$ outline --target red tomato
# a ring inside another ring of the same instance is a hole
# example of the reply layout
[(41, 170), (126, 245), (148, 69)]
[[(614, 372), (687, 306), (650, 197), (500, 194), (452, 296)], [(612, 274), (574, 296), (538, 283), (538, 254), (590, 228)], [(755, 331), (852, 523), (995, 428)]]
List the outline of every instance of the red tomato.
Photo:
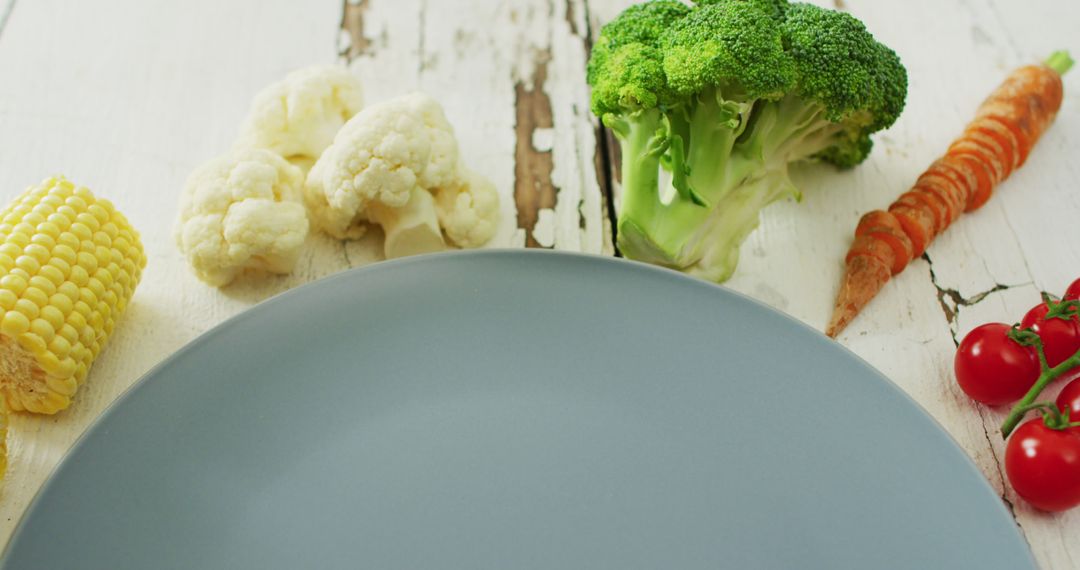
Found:
[(1075, 300), (1080, 299), (1080, 278), (1072, 282), (1064, 294), (1063, 299), (1068, 300)]
[(1080, 349), (1080, 325), (1075, 318), (1067, 320), (1059, 318), (1044, 319), (1049, 307), (1045, 302), (1034, 307), (1025, 315), (1020, 324), (1021, 328), (1032, 328), (1042, 339), (1045, 353), (1049, 366), (1053, 367), (1070, 357)]
[[(1068, 410), (1070, 422), (1080, 422), (1080, 379), (1075, 379), (1067, 384), (1062, 390), (1057, 397), (1055, 403), (1062, 412)], [(1080, 426), (1069, 428), (1070, 429), (1080, 435)]]
[(1011, 403), (1023, 397), (1036, 381), (1041, 372), (1037, 357), (1032, 348), (1022, 346), (1008, 337), (1011, 326), (1001, 323), (988, 323), (974, 329), (960, 343), (954, 361), (954, 368), (958, 383), (965, 393), (976, 401), (990, 405), (998, 405)]
[(1040, 417), (1021, 424), (1006, 443), (1005, 458), (1006, 473), (1011, 484), (1019, 496), (1037, 508), (1047, 511), (1062, 511), (1080, 505), (1080, 436), (1069, 430), (1055, 430), (1046, 426)]

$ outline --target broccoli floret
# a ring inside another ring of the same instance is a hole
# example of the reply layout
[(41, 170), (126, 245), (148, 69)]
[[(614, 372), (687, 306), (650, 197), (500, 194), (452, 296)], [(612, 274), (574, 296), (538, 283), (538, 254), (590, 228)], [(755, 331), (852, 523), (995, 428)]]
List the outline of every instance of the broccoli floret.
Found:
[(906, 72), (895, 53), (875, 40), (858, 19), (844, 13), (782, 0), (700, 0), (691, 9), (676, 2), (659, 0), (633, 6), (604, 28), (589, 63), (589, 83), (593, 86), (593, 109), (614, 132), (623, 150), (622, 201), (617, 230), (619, 249), (625, 256), (677, 268), (718, 282), (727, 279), (736, 267), (740, 245), (757, 225), (760, 209), (783, 197), (800, 196), (786, 173), (790, 162), (821, 160), (846, 168), (862, 162), (872, 149), (870, 134), (891, 125), (903, 109), (907, 86)]
[[(788, 0), (735, 0), (752, 4), (763, 10), (770, 16), (778, 20), (782, 20), (789, 5)], [(722, 3), (733, 1), (733, 0), (694, 0), (694, 4), (703, 5)]]

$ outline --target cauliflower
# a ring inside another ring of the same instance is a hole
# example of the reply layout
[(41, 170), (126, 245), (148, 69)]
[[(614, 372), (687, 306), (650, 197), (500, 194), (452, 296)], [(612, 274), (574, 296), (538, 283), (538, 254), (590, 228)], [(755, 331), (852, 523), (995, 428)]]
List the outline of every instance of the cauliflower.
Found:
[(448, 237), (457, 245), (464, 248), (476, 248), (490, 240), (496, 229), (498, 218), (498, 195), (493, 184), (486, 178), (460, 165), (459, 170), (461, 175), (458, 183), (438, 189), (435, 199), (439, 222)]
[(182, 194), (178, 218), (174, 227), (174, 235), (177, 245), (199, 278), (214, 286), (225, 286), (244, 270), (287, 273), (292, 270), (308, 232), (308, 222), (301, 198), (303, 172), (273, 152), (261, 149), (237, 150), (203, 164), (190, 175)]
[(262, 148), (270, 150), (303, 167), (309, 167), (332, 142), (339, 129), (362, 108), (363, 102), (360, 81), (345, 68), (328, 65), (322, 65), (301, 69), (290, 73), (282, 80), (265, 88), (256, 95), (235, 146), (238, 149)]
[(364, 109), (348, 122), (308, 173), (304, 194), (313, 222), (327, 233), (339, 238), (356, 238), (363, 234), (369, 222), (380, 225), (386, 236), (385, 254), (389, 258), (444, 249), (442, 228), (457, 245), (475, 247), (491, 237), (497, 214), (497, 196), (489, 182), (459, 166), (459, 152), (452, 128), (438, 103), (429, 96), (417, 92)]
[(371, 204), (368, 213), (368, 218), (383, 228), (385, 234), (384, 249), (384, 256), (389, 259), (419, 254), (437, 252), (445, 249), (445, 243), (442, 238), (433, 197), (430, 193), (417, 186), (413, 188), (406, 204), (400, 207), (390, 207), (378, 202)]

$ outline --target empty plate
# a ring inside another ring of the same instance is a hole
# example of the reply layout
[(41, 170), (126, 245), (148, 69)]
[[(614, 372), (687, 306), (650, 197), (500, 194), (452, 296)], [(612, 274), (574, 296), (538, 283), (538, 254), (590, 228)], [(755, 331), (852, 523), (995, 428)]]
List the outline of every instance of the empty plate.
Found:
[(740, 295), (669, 271), (614, 259), (532, 251), (496, 251), (438, 255), (392, 262), (345, 273), (286, 293), (218, 326), (157, 367), (101, 417), (69, 454), (26, 513), (0, 564), (7, 569), (364, 569), (826, 569), (1035, 568), (1027, 547), (1001, 502), (963, 452), (916, 404), (869, 366), (817, 332)]

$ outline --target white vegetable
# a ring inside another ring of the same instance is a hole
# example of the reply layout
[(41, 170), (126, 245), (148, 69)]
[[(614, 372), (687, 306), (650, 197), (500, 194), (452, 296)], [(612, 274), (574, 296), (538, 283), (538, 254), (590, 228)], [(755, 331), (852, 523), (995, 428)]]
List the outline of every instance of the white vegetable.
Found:
[(256, 95), (235, 146), (238, 149), (262, 148), (270, 150), (303, 167), (309, 167), (331, 143), (342, 126), (361, 109), (363, 104), (362, 91), (359, 79), (343, 67), (324, 65), (300, 69), (289, 74), (282, 80), (267, 87)]
[(460, 178), (459, 183), (438, 189), (435, 198), (438, 217), (443, 229), (448, 237), (457, 245), (464, 248), (473, 248), (478, 247), (489, 241), (495, 232), (498, 221), (498, 195), (494, 186), (489, 180), (475, 172), (459, 166)]
[[(456, 244), (472, 247), (481, 244), (492, 236), (497, 209), (497, 196), (489, 182), (460, 168), (458, 146), (451, 127), (438, 103), (425, 94), (411, 94), (364, 109), (345, 125), (308, 174), (304, 194), (313, 223), (331, 235), (341, 238), (354, 238), (362, 235), (369, 221), (381, 225), (386, 235), (386, 254), (388, 258), (443, 249), (444, 244), (438, 221)], [(440, 206), (432, 196), (439, 196)]]
[(425, 253), (431, 253), (444, 250), (445, 246), (440, 229), (433, 198), (430, 193), (415, 186), (410, 195), (409, 201), (403, 206), (396, 208), (386, 206), (380, 203), (373, 203), (368, 210), (368, 216), (371, 221), (380, 225), (385, 233), (384, 256), (389, 259)]
[(198, 277), (209, 284), (219, 287), (227, 284), (244, 270), (287, 273), (292, 270), (308, 232), (308, 223), (301, 197), (303, 172), (273, 152), (258, 149), (236, 151), (203, 164), (190, 175), (183, 192), (174, 232), (176, 243)]

